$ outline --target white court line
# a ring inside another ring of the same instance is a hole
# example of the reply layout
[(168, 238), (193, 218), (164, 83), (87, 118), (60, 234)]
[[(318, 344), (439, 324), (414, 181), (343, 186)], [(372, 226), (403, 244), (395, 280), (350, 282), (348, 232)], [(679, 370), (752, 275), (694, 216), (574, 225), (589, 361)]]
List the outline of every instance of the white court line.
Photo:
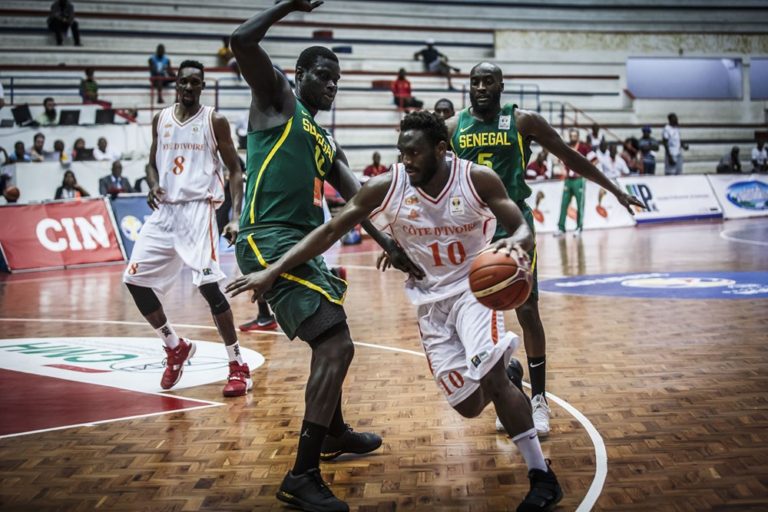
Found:
[[(547, 399), (551, 400), (560, 406), (573, 416), (584, 428), (591, 440), (595, 448), (596, 469), (594, 478), (583, 500), (577, 508), (575, 512), (589, 512), (594, 506), (601, 493), (607, 474), (607, 451), (601, 435), (587, 417), (565, 400), (547, 391)], [(0, 318), (0, 321), (25, 322), (53, 322), (111, 324), (147, 326), (147, 323), (124, 321), (80, 320), (64, 319), (7, 318)], [(408, 354), (426, 358), (424, 353), (411, 350), (363, 342), (355, 341), (354, 345)], [(210, 329), (216, 329), (215, 327), (186, 324), (174, 324), (179, 326), (184, 325), (189, 328)], [(283, 334), (282, 332), (270, 331), (264, 334)], [(525, 387), (530, 388), (530, 383), (522, 382)]]
[(731, 230), (724, 230), (719, 233), (720, 237), (726, 240), (735, 242), (761, 246), (768, 246), (768, 242), (762, 241), (751, 240), (734, 237), (728, 234), (735, 231), (743, 231), (743, 229), (733, 229)]

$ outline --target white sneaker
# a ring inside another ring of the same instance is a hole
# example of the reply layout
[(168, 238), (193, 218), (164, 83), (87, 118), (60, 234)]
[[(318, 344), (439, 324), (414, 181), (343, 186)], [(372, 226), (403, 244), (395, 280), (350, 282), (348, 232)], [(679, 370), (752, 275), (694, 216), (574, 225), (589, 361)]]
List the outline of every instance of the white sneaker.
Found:
[(582, 230), (583, 229), (579, 228), (575, 230), (573, 234), (573, 237), (576, 238), (580, 237), (582, 234)]
[(559, 238), (564, 236), (565, 235), (565, 231), (557, 230), (557, 231), (553, 233), (553, 235), (555, 238)]
[(537, 394), (531, 399), (532, 411), (532, 415), (535, 428), (539, 437), (547, 437), (550, 431), (549, 419), (550, 415), (550, 409), (545, 397), (541, 394)]

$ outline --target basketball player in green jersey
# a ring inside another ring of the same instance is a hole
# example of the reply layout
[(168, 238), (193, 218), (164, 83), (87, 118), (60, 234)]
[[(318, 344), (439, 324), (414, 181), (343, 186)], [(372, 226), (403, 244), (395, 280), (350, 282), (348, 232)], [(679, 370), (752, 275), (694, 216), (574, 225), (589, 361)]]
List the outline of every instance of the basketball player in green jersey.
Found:
[[(501, 95), (504, 88), (502, 70), (490, 62), (480, 62), (470, 72), (470, 96), (471, 106), (447, 121), (452, 146), (457, 156), (491, 168), (500, 176), (511, 199), (517, 203), (533, 232), (534, 226), (532, 212), (524, 200), (532, 194), (524, 179), (525, 171), (530, 155), (530, 142), (535, 141), (562, 160), (566, 166), (614, 194), (620, 203), (633, 213), (630, 205), (643, 206), (638, 199), (625, 193), (581, 155), (569, 147), (552, 127), (537, 113), (519, 109), (513, 104), (501, 105)], [(534, 275), (534, 286), (528, 301), (516, 311), (523, 333), (532, 390), (532, 406), (534, 423), (540, 437), (549, 434), (549, 409), (545, 394), (545, 335), (538, 308), (538, 297), (536, 247), (530, 254)], [(494, 237), (494, 241), (508, 236), (500, 225)], [(512, 364), (509, 369), (511, 378), (516, 371)]]
[[(252, 93), (247, 140), (247, 171), (246, 194), (237, 237), (236, 256), (240, 270), (245, 274), (265, 269), (315, 228), (323, 223), (322, 194), (326, 178), (348, 201), (361, 186), (348, 167), (344, 154), (329, 134), (315, 122), (314, 115), (320, 110), (330, 110), (335, 97), (340, 73), (338, 57), (325, 47), (309, 47), (300, 54), (295, 69), (295, 95), (285, 76), (276, 69), (260, 43), (271, 26), (290, 13), (296, 11), (310, 12), (321, 5), (322, 1), (294, 0), (280, 3), (252, 17), (235, 30), (230, 39), (233, 52)], [(306, 511), (348, 511), (348, 505), (335, 497), (320, 475), (319, 459), (330, 460), (343, 453), (367, 453), (381, 446), (382, 438), (372, 433), (356, 433), (344, 423), (341, 411), (341, 390), (354, 350), (342, 305), (346, 290), (346, 282), (332, 274), (319, 257), (285, 272), (265, 297), (274, 311), (278, 322), (289, 338), (299, 337), (311, 346), (312, 356), (305, 397), (305, 410), (295, 464), (285, 477), (277, 494), (278, 499)], [(398, 260), (397, 267), (419, 277), (424, 275), (389, 238), (369, 229), (374, 238)]]

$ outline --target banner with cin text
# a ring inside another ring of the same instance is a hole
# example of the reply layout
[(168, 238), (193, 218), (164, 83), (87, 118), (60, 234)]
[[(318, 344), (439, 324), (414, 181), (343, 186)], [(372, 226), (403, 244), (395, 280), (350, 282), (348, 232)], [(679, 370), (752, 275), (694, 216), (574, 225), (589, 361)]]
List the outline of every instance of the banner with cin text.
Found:
[(95, 263), (118, 262), (124, 260), (111, 215), (104, 199), (99, 199), (31, 205), (16, 205), (0, 207), (0, 245), (9, 271), (45, 269)]

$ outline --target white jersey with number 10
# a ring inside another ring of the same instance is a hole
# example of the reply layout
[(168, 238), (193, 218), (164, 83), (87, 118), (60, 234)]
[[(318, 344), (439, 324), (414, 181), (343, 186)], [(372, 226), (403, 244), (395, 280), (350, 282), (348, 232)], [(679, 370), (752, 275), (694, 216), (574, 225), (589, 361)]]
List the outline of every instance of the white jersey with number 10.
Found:
[(439, 301), (456, 295), (470, 289), (467, 280), (472, 259), (488, 245), (495, 231), (495, 217), (479, 197), (470, 178), (471, 162), (451, 155), (446, 158), (450, 168), (450, 174), (447, 184), (437, 197), (431, 197), (419, 188), (411, 185), (403, 164), (395, 164), (392, 168), (392, 184), (382, 205), (372, 213), (371, 220), (380, 229), (388, 231), (407, 253), (424, 271), (426, 275), (422, 280), (409, 279), (406, 285), (406, 293), (413, 304), (420, 305)]

